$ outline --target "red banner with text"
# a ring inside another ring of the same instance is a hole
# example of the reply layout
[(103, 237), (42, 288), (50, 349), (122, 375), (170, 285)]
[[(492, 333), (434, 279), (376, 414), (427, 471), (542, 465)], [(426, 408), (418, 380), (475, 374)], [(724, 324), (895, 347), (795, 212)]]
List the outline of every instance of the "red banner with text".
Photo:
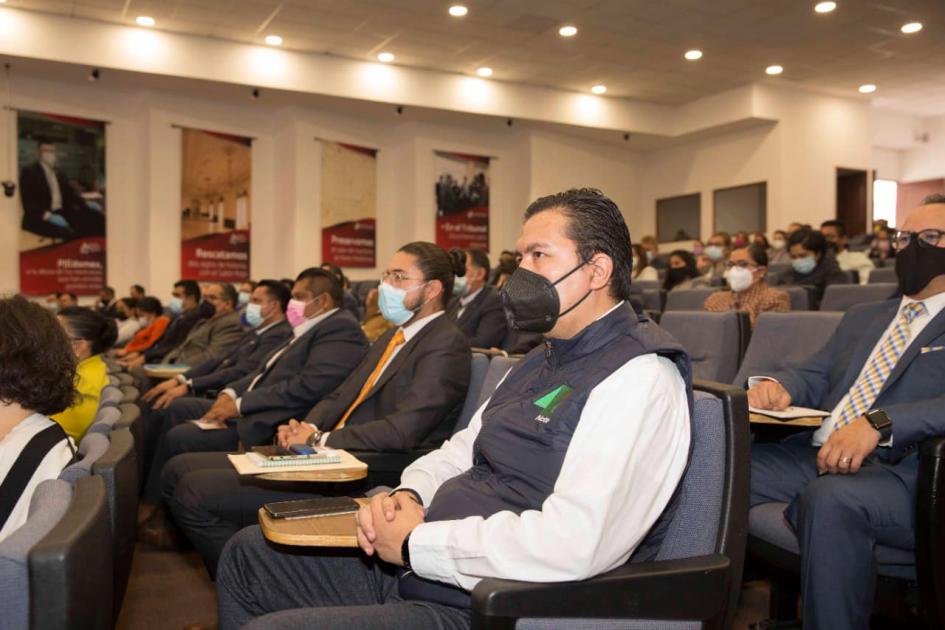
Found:
[(436, 243), (445, 249), (456, 247), (461, 249), (474, 248), (489, 252), (489, 157), (447, 152), (435, 151), (435, 167), (438, 177), (435, 186), (436, 206)]
[(322, 235), (322, 261), (335, 263), (341, 267), (372, 268), (376, 266), (376, 149), (322, 140), (321, 169), (321, 215)]

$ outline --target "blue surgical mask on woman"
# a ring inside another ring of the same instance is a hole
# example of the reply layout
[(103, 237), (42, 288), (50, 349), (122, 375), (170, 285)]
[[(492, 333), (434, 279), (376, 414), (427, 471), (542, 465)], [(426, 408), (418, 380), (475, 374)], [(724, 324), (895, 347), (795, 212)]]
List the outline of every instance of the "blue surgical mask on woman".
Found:
[(810, 255), (805, 257), (792, 260), (792, 267), (797, 274), (805, 275), (810, 273), (817, 267), (817, 261), (815, 255)]
[(169, 308), (171, 312), (176, 315), (181, 313), (183, 309), (183, 302), (181, 298), (174, 296), (176, 297), (172, 297), (169, 303)]
[(248, 325), (255, 329), (260, 327), (263, 322), (263, 317), (261, 313), (261, 305), (251, 303), (246, 306), (245, 313), (245, 318)]
[(411, 319), (415, 314), (423, 305), (422, 304), (414, 309), (410, 309), (405, 306), (405, 299), (408, 292), (419, 288), (425, 285), (426, 283), (419, 285), (408, 290), (392, 286), (386, 282), (382, 282), (379, 287), (378, 305), (382, 315), (385, 319), (398, 326), (402, 325)]
[(714, 262), (722, 259), (724, 252), (723, 248), (719, 246), (715, 245), (709, 245), (704, 248), (704, 253), (708, 258)]

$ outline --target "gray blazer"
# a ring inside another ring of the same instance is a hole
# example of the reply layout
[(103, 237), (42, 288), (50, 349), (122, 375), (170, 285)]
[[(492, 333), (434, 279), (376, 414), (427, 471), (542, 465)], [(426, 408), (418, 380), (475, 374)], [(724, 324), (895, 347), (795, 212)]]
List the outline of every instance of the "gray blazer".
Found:
[(203, 320), (197, 323), (181, 344), (169, 352), (164, 358), (164, 363), (183, 363), (194, 368), (208, 361), (217, 361), (223, 358), (237, 345), (244, 333), (238, 312), (232, 312), (216, 319), (208, 320)]

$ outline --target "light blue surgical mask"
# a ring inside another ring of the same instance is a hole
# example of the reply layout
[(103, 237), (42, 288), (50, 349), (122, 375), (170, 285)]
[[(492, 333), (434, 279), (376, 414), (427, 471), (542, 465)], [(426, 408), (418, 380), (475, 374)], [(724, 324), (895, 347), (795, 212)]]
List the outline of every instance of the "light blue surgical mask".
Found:
[(398, 326), (402, 325), (411, 319), (415, 314), (424, 305), (421, 305), (412, 310), (405, 306), (405, 299), (408, 292), (421, 287), (425, 285), (426, 283), (420, 285), (409, 290), (398, 288), (391, 285), (386, 282), (382, 282), (379, 287), (379, 294), (378, 305), (382, 315), (385, 319)]
[(715, 245), (709, 245), (704, 248), (703, 252), (708, 258), (714, 262), (720, 260), (723, 256), (724, 252), (722, 247)]
[(255, 329), (260, 327), (263, 322), (263, 317), (261, 313), (261, 305), (257, 304), (247, 304), (244, 315), (248, 325)]
[(801, 258), (793, 259), (791, 264), (794, 271), (802, 275), (810, 274), (817, 266), (817, 261), (815, 256), (812, 255)]
[(453, 292), (454, 296), (463, 297), (467, 295), (469, 291), (468, 281), (465, 276), (459, 276), (454, 278)]
[(251, 297), (249, 293), (241, 290), (238, 294), (238, 303), (239, 307), (246, 306), (249, 302)]
[(183, 309), (183, 302), (181, 298), (174, 296), (176, 297), (172, 297), (169, 303), (169, 308), (172, 314), (176, 315), (181, 313)]

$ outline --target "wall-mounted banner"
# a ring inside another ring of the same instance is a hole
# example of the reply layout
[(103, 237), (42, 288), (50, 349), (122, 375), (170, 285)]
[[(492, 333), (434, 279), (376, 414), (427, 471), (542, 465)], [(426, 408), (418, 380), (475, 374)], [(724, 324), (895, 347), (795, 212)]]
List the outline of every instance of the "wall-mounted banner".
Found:
[(447, 152), (435, 151), (435, 171), (438, 177), (435, 187), (437, 209), (436, 220), (436, 243), (444, 248), (477, 248), (489, 252), (489, 157)]
[(251, 178), (251, 138), (187, 128), (182, 128), (181, 255), (181, 278), (203, 281), (237, 282), (250, 278)]
[(105, 208), (105, 122), (21, 110), (18, 114), (18, 163), (20, 171), (19, 189), (23, 212), (20, 235), (20, 291), (27, 295), (41, 295), (59, 291), (72, 292), (78, 295), (96, 295), (105, 284), (106, 268)]
[(376, 242), (376, 149), (367, 148), (324, 140), (320, 140), (322, 147), (321, 194), (322, 260), (344, 267), (375, 268)]

